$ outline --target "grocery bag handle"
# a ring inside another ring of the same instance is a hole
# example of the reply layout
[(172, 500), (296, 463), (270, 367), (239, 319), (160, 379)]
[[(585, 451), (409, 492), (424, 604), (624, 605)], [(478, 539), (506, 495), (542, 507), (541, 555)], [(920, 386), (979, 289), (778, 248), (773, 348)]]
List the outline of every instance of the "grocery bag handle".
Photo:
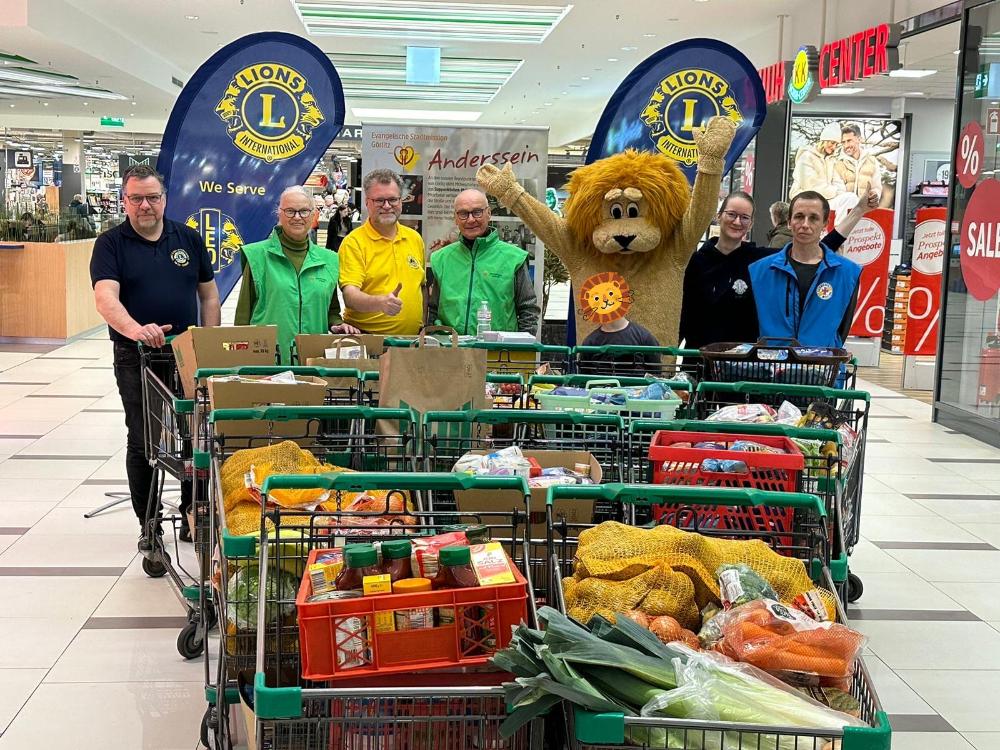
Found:
[(458, 336), (457, 332), (454, 328), (447, 326), (429, 326), (422, 329), (418, 336), (418, 348), (424, 348), (426, 334), (441, 333), (449, 335), (451, 339), (451, 345), (454, 349), (458, 347)]

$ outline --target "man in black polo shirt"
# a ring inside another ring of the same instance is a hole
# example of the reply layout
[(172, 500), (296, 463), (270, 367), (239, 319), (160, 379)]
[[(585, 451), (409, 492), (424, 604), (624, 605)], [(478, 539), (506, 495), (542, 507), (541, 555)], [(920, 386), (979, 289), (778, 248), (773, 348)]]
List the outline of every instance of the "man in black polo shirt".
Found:
[[(126, 469), (134, 512), (143, 525), (151, 491), (152, 471), (144, 451), (142, 384), (138, 343), (153, 348), (164, 346), (166, 334), (176, 335), (199, 323), (199, 305), (202, 326), (220, 326), (221, 308), (211, 260), (203, 240), (197, 232), (177, 222), (165, 219), (166, 191), (162, 176), (149, 166), (136, 166), (123, 176), (122, 191), (127, 220), (122, 224), (100, 235), (95, 242), (91, 263), (91, 275), (97, 309), (108, 324), (114, 347), (114, 370), (125, 413), (127, 432)], [(181, 489), (182, 540), (191, 541), (185, 513), (191, 501), (191, 482), (182, 482)]]

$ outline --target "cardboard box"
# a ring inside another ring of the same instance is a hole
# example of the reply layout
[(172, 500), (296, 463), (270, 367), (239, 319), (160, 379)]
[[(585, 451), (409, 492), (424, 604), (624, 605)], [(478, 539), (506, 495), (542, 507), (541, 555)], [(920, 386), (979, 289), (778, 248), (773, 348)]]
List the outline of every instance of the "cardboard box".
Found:
[[(469, 490), (455, 492), (457, 507), (460, 512), (492, 511), (510, 512), (517, 501), (512, 491)], [(534, 458), (543, 469), (548, 468), (563, 467), (572, 470), (577, 462), (590, 465), (590, 475), (595, 483), (600, 483), (603, 477), (601, 466), (588, 451), (563, 451), (523, 450), (525, 458)], [(593, 520), (593, 503), (585, 501), (561, 500), (554, 504), (554, 519), (564, 517), (569, 524), (590, 524)], [(531, 529), (532, 539), (546, 539), (545, 513), (548, 488), (532, 488), (529, 508), (532, 520)], [(502, 523), (497, 517), (484, 519), (483, 523), (492, 524)], [(482, 455), (485, 451), (472, 451), (472, 453)]]
[[(238, 381), (228, 381), (223, 378), (208, 378), (209, 405), (211, 409), (252, 408), (273, 405), (300, 406), (323, 406), (328, 385), (323, 378), (298, 376), (296, 384), (287, 384), (244, 381), (264, 381), (263, 377), (245, 377)], [(259, 422), (249, 421), (227, 421), (216, 423), (215, 433), (233, 436), (263, 435), (264, 430)], [(295, 437), (306, 435), (307, 423), (305, 419), (267, 424), (267, 433)]]
[(221, 368), (245, 366), (272, 366), (276, 364), (277, 344), (277, 326), (242, 326), (238, 327), (193, 327), (173, 339), (172, 348), (186, 398), (194, 398), (196, 388), (195, 373), (200, 368)]

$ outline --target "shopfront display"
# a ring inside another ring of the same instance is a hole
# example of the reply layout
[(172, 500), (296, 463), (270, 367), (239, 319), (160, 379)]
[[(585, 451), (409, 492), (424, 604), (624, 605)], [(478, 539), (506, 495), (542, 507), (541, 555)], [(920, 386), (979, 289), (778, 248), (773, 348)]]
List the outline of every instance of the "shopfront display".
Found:
[(1000, 182), (995, 178), (1000, 161), (997, 129), (989, 119), (996, 106), (992, 85), (991, 57), (1000, 45), (1000, 2), (990, 2), (967, 8), (963, 17), (960, 93), (956, 115), (955, 170), (946, 240), (947, 256), (942, 287), (942, 327), (935, 406), (937, 420), (994, 444), (1000, 444), (1000, 255)]

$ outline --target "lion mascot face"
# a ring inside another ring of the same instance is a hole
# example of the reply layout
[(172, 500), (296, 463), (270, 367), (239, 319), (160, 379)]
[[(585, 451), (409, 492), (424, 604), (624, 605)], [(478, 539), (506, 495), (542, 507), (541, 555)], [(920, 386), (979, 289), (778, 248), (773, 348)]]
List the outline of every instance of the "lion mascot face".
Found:
[(690, 198), (690, 189), (684, 175), (671, 158), (658, 154), (628, 150), (577, 169), (571, 175), (567, 188), (570, 195), (565, 208), (565, 218), (571, 230), (581, 245), (590, 245), (601, 254), (628, 254), (647, 253), (658, 249), (665, 237), (669, 237), (686, 209)]

